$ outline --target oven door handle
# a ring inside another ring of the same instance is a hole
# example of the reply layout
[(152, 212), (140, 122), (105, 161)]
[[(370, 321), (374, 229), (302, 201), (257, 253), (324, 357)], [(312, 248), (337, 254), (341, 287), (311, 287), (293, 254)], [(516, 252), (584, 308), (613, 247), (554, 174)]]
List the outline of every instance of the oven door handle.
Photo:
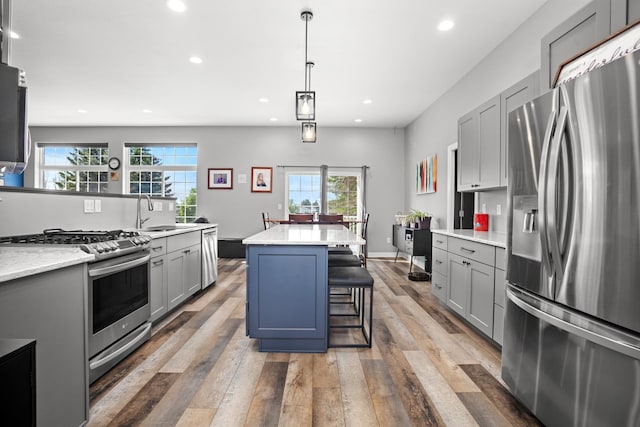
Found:
[(143, 257), (121, 263), (113, 265), (95, 269), (89, 269), (89, 276), (94, 277), (121, 271), (134, 267), (147, 263), (150, 259), (150, 255), (146, 255)]
[(138, 343), (144, 339), (146, 335), (150, 330), (152, 326), (151, 322), (148, 322), (142, 330), (137, 336), (124, 346), (120, 348), (114, 352), (108, 355), (103, 358), (90, 362), (89, 366), (90, 370), (94, 370), (115, 359), (119, 356), (138, 344)]

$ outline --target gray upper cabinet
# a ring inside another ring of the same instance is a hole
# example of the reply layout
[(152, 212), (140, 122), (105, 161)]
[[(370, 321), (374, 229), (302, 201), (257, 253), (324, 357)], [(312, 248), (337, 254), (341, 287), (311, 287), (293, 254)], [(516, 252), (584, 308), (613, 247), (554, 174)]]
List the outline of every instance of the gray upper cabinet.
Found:
[(611, 26), (611, 2), (616, 0), (594, 0), (553, 30), (542, 39), (541, 46), (541, 90), (545, 91), (553, 86), (553, 82), (559, 66), (563, 63), (594, 45), (609, 35)]
[(500, 181), (500, 186), (506, 187), (508, 183), (508, 151), (507, 134), (508, 116), (511, 111), (536, 97), (539, 93), (539, 77), (538, 70), (504, 91), (501, 95), (501, 108), (502, 114), (501, 127), (500, 162), (500, 168), (501, 172)]
[(458, 174), (458, 191), (474, 191), (500, 187), (500, 157), (495, 154), (500, 152), (501, 137), (501, 109), (500, 96), (498, 95), (458, 120), (459, 165)]
[(640, 20), (640, 0), (611, 0), (611, 33), (615, 32), (627, 25)]

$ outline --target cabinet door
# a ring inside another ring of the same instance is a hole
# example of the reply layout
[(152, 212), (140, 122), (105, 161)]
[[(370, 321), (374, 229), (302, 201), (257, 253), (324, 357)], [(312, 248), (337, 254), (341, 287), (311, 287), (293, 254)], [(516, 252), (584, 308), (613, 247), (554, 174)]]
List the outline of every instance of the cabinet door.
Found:
[(477, 149), (479, 165), (478, 166), (478, 173), (479, 181), (476, 183), (475, 190), (482, 189), (499, 187), (501, 174), (500, 165), (500, 157), (501, 131), (501, 113), (500, 96), (498, 95), (479, 107), (477, 120), (478, 124), (478, 134)]
[(467, 309), (468, 305), (467, 302), (469, 286), (469, 278), (466, 259), (457, 255), (449, 253), (448, 256), (448, 277), (447, 300), (447, 305), (461, 316), (466, 317)]
[(500, 168), (501, 172), (500, 185), (506, 187), (508, 182), (508, 143), (507, 139), (508, 133), (508, 117), (510, 112), (514, 109), (533, 99), (538, 94), (539, 78), (538, 72), (535, 72), (512, 86), (501, 93), (501, 109), (502, 113), (501, 128), (500, 161)]
[(186, 295), (188, 296), (193, 294), (202, 288), (201, 283), (201, 245), (194, 245), (184, 251), (185, 253), (185, 287)]
[(541, 45), (542, 56), (541, 61), (541, 88), (543, 92), (552, 87), (559, 66), (576, 55), (596, 44), (610, 33), (610, 23), (611, 17), (610, 0), (594, 0), (581, 9), (564, 22), (542, 38)]
[(156, 320), (168, 312), (167, 295), (168, 291), (167, 284), (167, 255), (152, 258), (150, 264), (150, 296), (151, 322)]
[(468, 321), (488, 336), (492, 338), (493, 332), (494, 294), (494, 267), (474, 261), (467, 261), (467, 268), (469, 276), (469, 285), (468, 310), (466, 316)]
[(432, 291), (433, 295), (437, 297), (442, 303), (446, 303), (447, 287), (447, 277), (444, 275), (437, 272), (432, 272), (432, 282), (431, 280), (432, 287)]
[(168, 259), (168, 309), (171, 310), (179, 305), (186, 297), (184, 282), (185, 260), (185, 254), (181, 251), (176, 251), (167, 255)]
[(478, 160), (477, 145), (478, 147), (477, 122), (477, 112), (474, 111), (462, 117), (458, 121), (458, 148), (457, 152), (458, 158), (458, 191), (467, 191), (472, 190), (474, 185), (479, 181)]
[(634, 22), (640, 19), (640, 0), (611, 0), (611, 32), (613, 33), (619, 30), (625, 26)]

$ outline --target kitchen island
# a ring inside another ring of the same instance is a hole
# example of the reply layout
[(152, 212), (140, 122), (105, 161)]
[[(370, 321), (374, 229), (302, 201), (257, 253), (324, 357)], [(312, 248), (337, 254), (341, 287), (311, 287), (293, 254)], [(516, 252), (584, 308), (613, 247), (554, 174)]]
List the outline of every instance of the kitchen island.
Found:
[(303, 224), (282, 224), (242, 240), (246, 247), (247, 271), (247, 295), (246, 314), (247, 336), (259, 339), (259, 351), (288, 352), (326, 352), (328, 333), (328, 310), (327, 263), (329, 246), (344, 245), (364, 245), (366, 241), (341, 225)]

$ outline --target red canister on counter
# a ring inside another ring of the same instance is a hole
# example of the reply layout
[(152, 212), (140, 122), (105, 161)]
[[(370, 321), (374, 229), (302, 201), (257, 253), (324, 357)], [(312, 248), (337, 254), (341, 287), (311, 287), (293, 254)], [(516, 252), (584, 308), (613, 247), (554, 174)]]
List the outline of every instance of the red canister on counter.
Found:
[(489, 215), (485, 213), (477, 213), (475, 214), (474, 215), (474, 231), (488, 231), (488, 227)]

